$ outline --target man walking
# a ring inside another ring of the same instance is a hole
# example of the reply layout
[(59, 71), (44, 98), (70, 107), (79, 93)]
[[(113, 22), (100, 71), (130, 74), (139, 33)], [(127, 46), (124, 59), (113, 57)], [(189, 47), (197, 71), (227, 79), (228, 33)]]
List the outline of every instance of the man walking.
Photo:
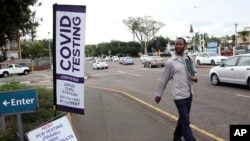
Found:
[(189, 57), (184, 54), (185, 49), (187, 48), (187, 44), (185, 39), (181, 37), (180, 37), (176, 39), (175, 46), (175, 53), (170, 59), (169, 58), (165, 64), (165, 68), (163, 73), (157, 90), (155, 99), (156, 103), (160, 102), (163, 95), (163, 93), (169, 81), (171, 81), (172, 85), (172, 95), (179, 114), (179, 118), (177, 124), (174, 134), (174, 141), (181, 141), (181, 137), (183, 136), (185, 140), (186, 141), (195, 141), (192, 131), (190, 127), (190, 119), (189, 115), (191, 107), (193, 90), (192, 86), (193, 82), (197, 82), (196, 69), (194, 64)]

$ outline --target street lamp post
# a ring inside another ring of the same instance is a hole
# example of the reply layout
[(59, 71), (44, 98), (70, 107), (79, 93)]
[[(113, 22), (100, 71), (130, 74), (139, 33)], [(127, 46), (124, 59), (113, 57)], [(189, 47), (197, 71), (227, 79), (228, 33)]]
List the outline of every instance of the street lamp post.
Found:
[(235, 24), (235, 47), (233, 49), (233, 55), (235, 55), (235, 50), (237, 46), (237, 24)]
[(49, 69), (53, 70), (52, 60), (51, 53), (50, 41), (49, 34), (50, 36), (50, 32), (48, 32), (48, 42), (49, 50), (49, 54), (50, 66), (51, 68)]

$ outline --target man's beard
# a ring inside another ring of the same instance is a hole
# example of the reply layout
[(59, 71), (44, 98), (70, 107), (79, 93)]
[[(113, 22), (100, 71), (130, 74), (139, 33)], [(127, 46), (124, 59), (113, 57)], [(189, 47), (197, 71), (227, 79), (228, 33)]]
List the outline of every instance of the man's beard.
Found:
[(175, 52), (178, 54), (182, 54), (184, 51), (184, 49), (182, 48), (175, 48)]

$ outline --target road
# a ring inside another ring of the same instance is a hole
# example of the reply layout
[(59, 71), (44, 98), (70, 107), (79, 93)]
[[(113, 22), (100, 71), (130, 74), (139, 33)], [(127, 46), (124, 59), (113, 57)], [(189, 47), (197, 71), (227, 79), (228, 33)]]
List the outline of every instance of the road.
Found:
[[(246, 87), (242, 86), (223, 84), (219, 86), (214, 86), (210, 83), (208, 74), (209, 74), (210, 65), (203, 67), (197, 67), (198, 71), (198, 77), (199, 81), (194, 87), (195, 94), (193, 100), (191, 115), (191, 122), (198, 130), (202, 130), (206, 134), (211, 134), (223, 139), (229, 140), (229, 128), (231, 124), (250, 124), (250, 110), (248, 109), (250, 105), (250, 95), (249, 91)], [(109, 69), (99, 70), (92, 70), (92, 61), (85, 61), (85, 71), (89, 77), (86, 81), (85, 85), (112, 89), (122, 91), (130, 94), (174, 116), (179, 117), (171, 95), (171, 87), (168, 85), (162, 100), (160, 104), (155, 104), (154, 99), (156, 90), (163, 72), (163, 68), (159, 67), (155, 68), (143, 68), (138, 58), (137, 60), (136, 58), (135, 65), (124, 66), (115, 62), (109, 62)]]
[[(229, 140), (229, 128), (231, 124), (250, 124), (250, 95), (249, 91), (246, 87), (237, 85), (223, 84), (219, 86), (214, 86), (210, 83), (208, 74), (209, 72), (210, 66), (206, 66), (204, 67), (197, 67), (199, 82), (194, 84), (194, 88), (195, 94), (193, 98), (193, 103), (191, 113), (191, 123), (194, 129), (209, 138), (221, 138), (225, 140)], [(159, 109), (168, 114), (166, 118), (179, 117), (171, 95), (171, 88), (169, 84), (165, 91), (164, 95), (160, 104), (155, 104), (154, 99), (156, 90), (163, 72), (163, 68), (159, 67), (155, 68), (143, 68), (139, 60), (140, 59), (135, 59), (135, 65), (129, 65), (125, 66), (120, 64), (117, 62), (109, 62), (109, 69), (97, 70), (92, 70), (92, 64), (93, 60), (85, 60), (85, 73), (89, 76), (85, 81), (85, 87), (96, 87), (121, 91), (129, 94)], [(0, 78), (0, 82), (14, 80), (18, 79), (24, 81), (29, 80), (29, 85), (36, 85), (48, 87), (52, 87), (52, 71), (46, 71), (38, 73), (34, 73), (27, 76), (18, 76), (6, 78)]]

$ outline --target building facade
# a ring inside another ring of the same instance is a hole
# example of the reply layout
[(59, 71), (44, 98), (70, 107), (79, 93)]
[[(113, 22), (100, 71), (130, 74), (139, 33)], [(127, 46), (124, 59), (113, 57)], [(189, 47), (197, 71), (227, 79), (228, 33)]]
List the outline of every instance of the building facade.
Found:
[[(7, 55), (7, 59), (6, 61), (14, 60), (23, 58), (22, 57), (21, 54), (21, 51), (20, 38), (16, 36), (14, 36), (13, 39), (8, 42), (7, 43), (3, 48), (7, 50), (6, 55)], [(2, 50), (0, 50), (0, 54), (2, 54)]]

